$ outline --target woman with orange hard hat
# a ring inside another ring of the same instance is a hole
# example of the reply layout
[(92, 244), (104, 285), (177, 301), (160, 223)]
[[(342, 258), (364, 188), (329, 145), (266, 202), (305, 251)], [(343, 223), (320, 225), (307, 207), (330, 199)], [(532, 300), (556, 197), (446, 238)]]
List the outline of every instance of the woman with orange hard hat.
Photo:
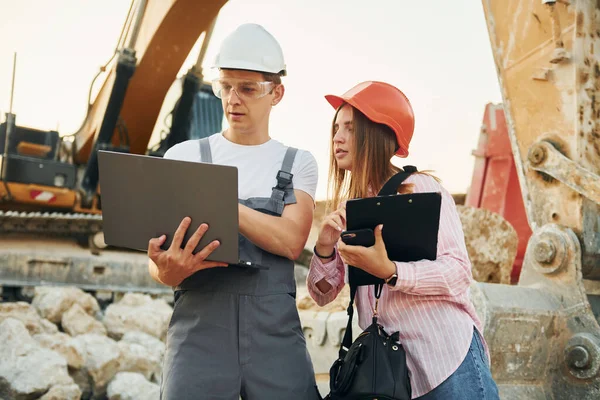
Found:
[(359, 325), (364, 330), (371, 322), (376, 304), (378, 321), (386, 332), (399, 332), (399, 342), (405, 351), (413, 399), (498, 399), (498, 389), (491, 375), (488, 348), (482, 333), (482, 324), (470, 299), (469, 288), (472, 281), (471, 265), (465, 245), (462, 227), (453, 198), (434, 176), (415, 170), (400, 186), (397, 193), (441, 192), (441, 205), (436, 259), (411, 262), (397, 262), (389, 259), (382, 237), (382, 225), (375, 229), (375, 245), (368, 247), (345, 244), (339, 237), (346, 228), (345, 200), (375, 196), (387, 180), (402, 170), (391, 163), (392, 156), (407, 157), (415, 123), (413, 110), (408, 98), (396, 87), (383, 82), (367, 81), (357, 85), (341, 96), (327, 95), (326, 99), (336, 111), (332, 123), (328, 208), (333, 211), (324, 218), (314, 250), (307, 281), (309, 293), (321, 307), (335, 299), (347, 281), (348, 264), (384, 281), (379, 299), (369, 286), (359, 286), (355, 295)]

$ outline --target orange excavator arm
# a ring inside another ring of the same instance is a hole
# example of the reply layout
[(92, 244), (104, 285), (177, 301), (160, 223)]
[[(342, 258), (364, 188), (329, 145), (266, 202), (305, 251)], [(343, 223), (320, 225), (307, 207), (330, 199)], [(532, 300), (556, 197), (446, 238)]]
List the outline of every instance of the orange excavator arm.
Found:
[(220, 10), (226, 0), (197, 1), (193, 0), (140, 0), (127, 18), (124, 39), (124, 46), (120, 49), (104, 83), (90, 108), (82, 127), (75, 135), (73, 160), (77, 164), (86, 166), (80, 186), (83, 194), (82, 202), (85, 207), (91, 205), (98, 187), (98, 172), (97, 151), (104, 149), (116, 150), (140, 154), (145, 152), (166, 94), (193, 46), (203, 32), (209, 33)]
[[(128, 36), (138, 62), (125, 94), (120, 112), (120, 117), (126, 127), (130, 142), (130, 152), (139, 154), (145, 152), (165, 96), (187, 56), (201, 34), (209, 29), (226, 0), (151, 0), (139, 2), (137, 12), (142, 13), (135, 38), (135, 20), (131, 25)], [(94, 141), (97, 137), (104, 119), (114, 80), (116, 71), (112, 69), (99, 92), (82, 127), (76, 134), (75, 144), (76, 148), (75, 158), (78, 163), (84, 163), (88, 160)]]

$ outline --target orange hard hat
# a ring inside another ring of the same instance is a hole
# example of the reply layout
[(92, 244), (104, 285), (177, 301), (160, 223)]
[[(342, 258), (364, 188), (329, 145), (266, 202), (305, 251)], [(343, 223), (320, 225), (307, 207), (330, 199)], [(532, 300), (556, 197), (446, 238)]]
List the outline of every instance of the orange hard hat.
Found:
[(408, 154), (409, 144), (413, 135), (414, 129), (414, 115), (412, 107), (407, 97), (397, 88), (387, 83), (375, 81), (367, 81), (358, 84), (341, 96), (331, 95), (326, 95), (325, 98), (335, 109), (339, 108), (342, 104), (347, 103), (354, 107), (363, 113), (366, 117), (374, 122), (384, 124), (391, 128), (394, 131), (399, 147), (395, 155), (405, 158)]

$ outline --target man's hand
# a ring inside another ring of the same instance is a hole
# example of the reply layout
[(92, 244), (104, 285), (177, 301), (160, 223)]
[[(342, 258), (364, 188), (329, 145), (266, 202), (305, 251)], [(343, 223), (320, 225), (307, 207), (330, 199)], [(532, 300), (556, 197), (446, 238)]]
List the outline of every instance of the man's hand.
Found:
[(191, 219), (187, 216), (181, 222), (173, 237), (173, 240), (168, 250), (165, 251), (161, 249), (161, 245), (165, 242), (167, 236), (163, 235), (158, 238), (154, 238), (149, 241), (148, 254), (149, 258), (156, 264), (158, 272), (157, 278), (166, 285), (171, 286), (177, 286), (186, 278), (200, 270), (216, 267), (226, 267), (228, 263), (209, 261), (205, 261), (208, 256), (221, 244), (216, 240), (210, 243), (196, 254), (192, 254), (195, 248), (208, 229), (208, 224), (201, 224), (188, 241), (183, 249), (181, 247), (185, 234), (191, 223)]
[(375, 244), (370, 247), (351, 245), (346, 245), (340, 238), (338, 241), (338, 251), (343, 260), (346, 264), (354, 266), (363, 270), (366, 272), (379, 278), (386, 279), (396, 272), (396, 265), (388, 258), (386, 248), (382, 236), (382, 231), (383, 225), (378, 225), (375, 230)]

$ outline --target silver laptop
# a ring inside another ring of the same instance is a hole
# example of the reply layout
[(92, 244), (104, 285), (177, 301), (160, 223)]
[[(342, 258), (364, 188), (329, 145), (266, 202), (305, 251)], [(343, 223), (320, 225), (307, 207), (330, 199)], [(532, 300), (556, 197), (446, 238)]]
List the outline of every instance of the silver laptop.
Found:
[(167, 239), (161, 248), (167, 250), (171, 243), (174, 233), (184, 217), (189, 216), (192, 222), (185, 236), (182, 247), (186, 244), (189, 238), (201, 223), (207, 223), (210, 227), (194, 251), (199, 251), (215, 239), (220, 241), (220, 245), (207, 259), (235, 265), (263, 268), (246, 260), (240, 260), (238, 244), (239, 227), (238, 216), (238, 172), (236, 167), (213, 164), (165, 159), (151, 156), (105, 151), (99, 151), (98, 158), (104, 237), (108, 245), (138, 250), (147, 251), (149, 239), (166, 234)]

